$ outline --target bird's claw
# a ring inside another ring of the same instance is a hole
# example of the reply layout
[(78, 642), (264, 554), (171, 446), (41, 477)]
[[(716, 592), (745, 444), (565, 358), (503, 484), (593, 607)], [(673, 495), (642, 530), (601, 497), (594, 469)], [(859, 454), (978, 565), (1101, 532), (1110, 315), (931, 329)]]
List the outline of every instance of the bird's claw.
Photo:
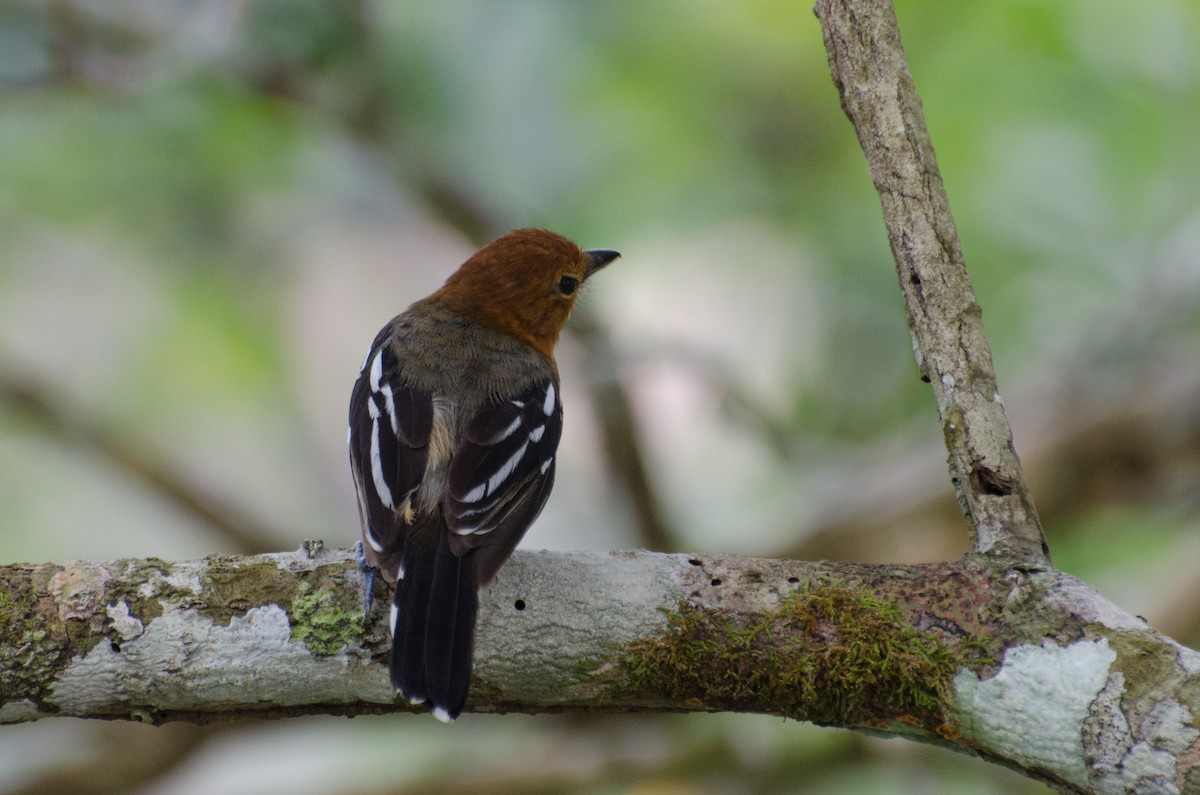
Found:
[(357, 566), (363, 577), (364, 601), (364, 609), (363, 620), (365, 625), (369, 618), (373, 604), (373, 588), (378, 569), (368, 564), (361, 539), (355, 545), (355, 558)]

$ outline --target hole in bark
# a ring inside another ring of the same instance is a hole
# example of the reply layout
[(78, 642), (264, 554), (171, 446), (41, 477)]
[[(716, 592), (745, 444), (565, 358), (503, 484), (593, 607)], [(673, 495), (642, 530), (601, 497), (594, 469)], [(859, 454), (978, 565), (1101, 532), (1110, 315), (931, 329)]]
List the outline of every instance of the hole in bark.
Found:
[(718, 586), (722, 584), (722, 580), (718, 578), (715, 578), (711, 580), (711, 585), (714, 586)]
[(526, 602), (522, 599), (517, 599), (514, 603), (514, 608), (518, 611), (523, 611), (526, 607)]
[(1012, 481), (989, 468), (980, 466), (973, 469), (970, 474), (970, 485), (974, 491), (993, 496), (1007, 496), (1013, 493), (1014, 487)]
[(693, 566), (703, 566), (702, 561), (696, 558), (690, 558), (688, 561), (689, 564)]

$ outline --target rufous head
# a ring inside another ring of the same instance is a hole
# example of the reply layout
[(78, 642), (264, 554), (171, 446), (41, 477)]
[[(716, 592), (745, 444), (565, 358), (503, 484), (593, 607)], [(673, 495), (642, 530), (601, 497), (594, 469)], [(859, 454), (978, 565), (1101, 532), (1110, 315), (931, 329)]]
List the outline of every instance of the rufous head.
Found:
[(584, 282), (596, 272), (620, 256), (618, 252), (606, 249), (583, 250), (570, 240), (544, 229), (522, 228), (510, 232), (490, 243), (467, 260), (431, 298), (468, 317), (526, 342), (552, 359), (554, 347)]

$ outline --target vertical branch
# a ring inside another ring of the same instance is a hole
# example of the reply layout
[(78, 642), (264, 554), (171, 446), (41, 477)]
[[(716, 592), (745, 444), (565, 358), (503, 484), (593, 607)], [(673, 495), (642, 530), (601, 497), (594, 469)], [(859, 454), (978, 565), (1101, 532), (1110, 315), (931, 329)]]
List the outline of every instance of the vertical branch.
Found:
[(1012, 435), (998, 391), (990, 348), (965, 264), (919, 98), (906, 62), (892, 3), (888, 0), (818, 0), (814, 10), (820, 20), (831, 73), (845, 111), (856, 131), (881, 203), (921, 374), (933, 388), (947, 446), (951, 475), (961, 509), (971, 525), (975, 550), (1001, 554), (1035, 565), (1047, 563), (1049, 550), (1012, 442)]

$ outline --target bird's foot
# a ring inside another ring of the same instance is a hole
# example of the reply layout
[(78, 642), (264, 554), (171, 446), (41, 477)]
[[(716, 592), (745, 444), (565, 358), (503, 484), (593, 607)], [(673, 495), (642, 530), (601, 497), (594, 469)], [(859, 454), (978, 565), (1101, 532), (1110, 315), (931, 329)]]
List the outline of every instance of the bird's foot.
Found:
[(378, 573), (378, 569), (368, 563), (365, 554), (362, 541), (358, 541), (355, 546), (355, 557), (358, 569), (363, 574), (363, 585), (364, 593), (363, 597), (364, 605), (363, 621), (365, 625), (369, 618), (373, 604), (373, 588), (375, 579)]

